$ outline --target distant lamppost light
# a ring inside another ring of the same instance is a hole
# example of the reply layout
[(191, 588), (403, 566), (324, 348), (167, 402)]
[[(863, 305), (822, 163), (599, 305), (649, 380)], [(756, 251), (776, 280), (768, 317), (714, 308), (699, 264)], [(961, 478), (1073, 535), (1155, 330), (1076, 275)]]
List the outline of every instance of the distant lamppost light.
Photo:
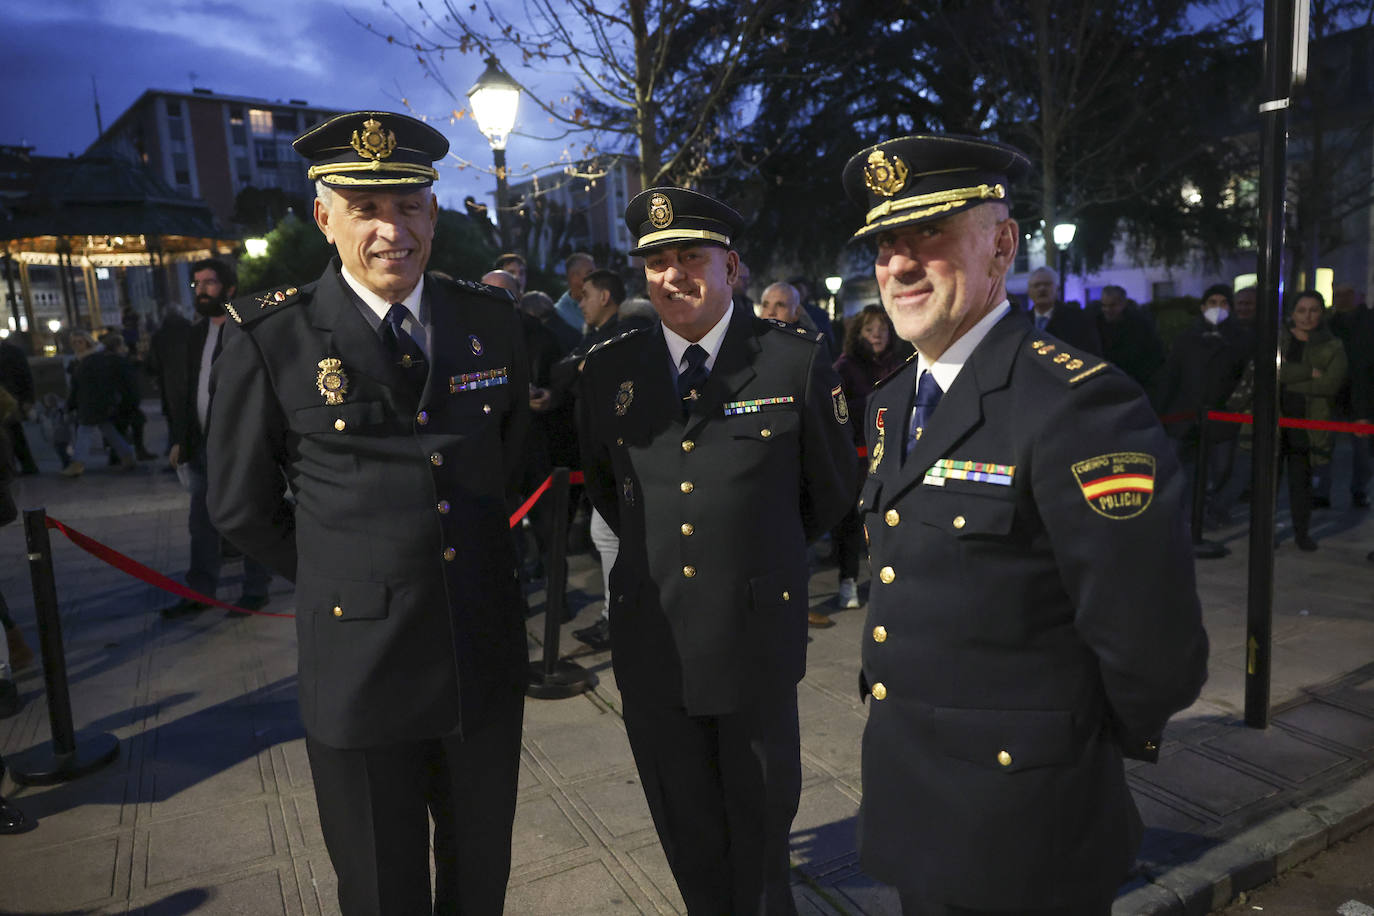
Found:
[(261, 257), (267, 254), (269, 245), (267, 239), (263, 238), (249, 238), (244, 240), (245, 251), (248, 257)]
[(827, 276), (824, 281), (826, 288), (832, 296), (837, 294), (841, 288), (843, 283), (843, 278), (840, 276)]
[(8, 339), (11, 334), (10, 328), (0, 328), (0, 340)]
[(1076, 224), (1069, 222), (1065, 222), (1056, 224), (1053, 229), (1053, 239), (1056, 246), (1062, 250), (1067, 248), (1072, 242), (1076, 234)]
[(54, 334), (58, 333), (62, 327), (61, 321), (57, 319), (50, 319), (47, 323), (48, 330)]
[(467, 94), (475, 122), (479, 130), (487, 139), (492, 149), (497, 182), (496, 208), (497, 224), (503, 250), (509, 250), (509, 215), (507, 211), (507, 174), (505, 150), (508, 138), (514, 126), (520, 94), (520, 86), (501, 66), (497, 58), (493, 56), (486, 59), (487, 67)]

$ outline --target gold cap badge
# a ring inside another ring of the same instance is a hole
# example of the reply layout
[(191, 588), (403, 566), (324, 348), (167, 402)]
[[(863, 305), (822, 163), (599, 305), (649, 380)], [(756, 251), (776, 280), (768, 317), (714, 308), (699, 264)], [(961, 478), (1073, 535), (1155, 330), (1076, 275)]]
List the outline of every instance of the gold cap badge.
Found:
[(658, 229), (666, 228), (673, 222), (674, 214), (672, 204), (668, 197), (662, 194), (654, 194), (649, 201), (649, 219), (652, 226)]
[(326, 404), (332, 406), (342, 404), (348, 387), (347, 375), (343, 372), (341, 360), (334, 358), (327, 358), (318, 362), (317, 387)]
[(396, 139), (393, 131), (382, 129), (381, 123), (374, 118), (369, 117), (364, 121), (362, 135), (357, 130), (353, 131), (350, 144), (357, 154), (365, 159), (382, 160), (391, 156), (396, 146)]
[(871, 153), (864, 168), (865, 185), (872, 191), (885, 197), (890, 197), (902, 190), (906, 183), (909, 171), (906, 164), (901, 158), (894, 155), (889, 159), (882, 149), (878, 149)]

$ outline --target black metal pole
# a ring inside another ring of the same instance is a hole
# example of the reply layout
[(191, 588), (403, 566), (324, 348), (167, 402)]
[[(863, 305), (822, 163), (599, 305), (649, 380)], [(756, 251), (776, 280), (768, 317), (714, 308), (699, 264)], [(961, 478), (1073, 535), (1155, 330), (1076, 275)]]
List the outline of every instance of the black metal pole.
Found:
[(494, 148), (493, 151), (497, 182), (496, 209), (498, 232), (503, 253), (509, 251), (511, 247), (509, 225), (506, 154), (504, 148)]
[(545, 607), (544, 652), (542, 662), (530, 664), (531, 681), (526, 693), (531, 697), (547, 699), (571, 697), (593, 687), (598, 683), (595, 674), (570, 661), (559, 659), (560, 629), (563, 623), (566, 596), (567, 568), (568, 512), (570, 485), (570, 469), (560, 467), (553, 470), (551, 487), (552, 505), (552, 526), (549, 555), (546, 560), (547, 582)]
[(79, 738), (74, 730), (60, 617), (53, 571), (51, 544), (46, 525), (46, 511), (41, 509), (24, 510), (24, 526), (39, 635), (51, 736), (51, 748), (38, 746), (12, 756), (8, 761), (12, 778), (19, 784), (44, 785), (71, 780), (101, 768), (118, 757), (119, 742), (112, 734), (86, 733)]
[(1260, 98), (1261, 142), (1260, 212), (1261, 241), (1259, 249), (1255, 365), (1253, 456), (1249, 550), (1245, 676), (1245, 723), (1262, 729), (1268, 726), (1271, 672), (1273, 582), (1273, 554), (1279, 434), (1278, 350), (1286, 177), (1287, 114), (1292, 82), (1291, 64), (1295, 9), (1294, 0), (1264, 0), (1264, 84)]

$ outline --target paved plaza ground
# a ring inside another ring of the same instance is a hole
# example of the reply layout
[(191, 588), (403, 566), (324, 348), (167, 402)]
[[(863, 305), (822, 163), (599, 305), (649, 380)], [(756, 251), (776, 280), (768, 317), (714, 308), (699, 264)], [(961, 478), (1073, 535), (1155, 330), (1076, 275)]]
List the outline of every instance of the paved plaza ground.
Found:
[[(295, 635), (292, 621), (266, 617), (230, 619), (214, 609), (180, 621), (164, 621), (155, 611), (174, 599), (103, 564), (54, 533), (52, 544), (77, 728), (116, 735), (121, 753), (112, 766), (77, 781), (46, 788), (4, 786), (5, 793), (39, 823), (29, 834), (0, 837), (0, 914), (336, 914), (335, 879), (323, 845), (295, 701)], [(1129, 777), (1148, 828), (1136, 876), (1117, 901), (1116, 913), (1204, 913), (1374, 820), (1374, 565), (1364, 558), (1374, 546), (1373, 514), (1349, 509), (1338, 479), (1335, 509), (1319, 512), (1313, 529), (1322, 549), (1301, 554), (1286, 537), (1277, 552), (1271, 727), (1257, 731), (1243, 726), (1247, 547), (1241, 523), (1212, 535), (1232, 548), (1230, 557), (1198, 563), (1199, 586), (1212, 645), (1211, 676), (1200, 700), (1171, 724), (1158, 765), (1132, 764)], [(528, 700), (508, 914), (679, 913), (684, 911), (651, 824), (627, 743), (608, 653), (593, 653), (571, 639), (571, 630), (589, 624), (599, 605), (600, 574), (590, 553), (571, 558), (570, 599), (581, 615), (562, 629), (562, 651), (600, 676), (595, 691), (567, 700)], [(792, 839), (796, 898), (802, 914), (897, 914), (896, 894), (866, 878), (857, 868), (854, 821), (860, 795), (859, 747), (867, 709), (858, 699), (857, 680), (864, 610), (834, 612), (836, 627), (812, 631), (807, 674), (799, 689), (804, 784)], [(22, 478), (15, 494), (22, 508), (45, 506), (50, 515), (158, 570), (179, 576), (187, 564), (186, 499), (174, 476), (147, 465), (132, 474), (92, 467), (79, 481), (58, 479), (53, 462), (39, 477)], [(0, 723), (0, 751), (8, 756), (45, 744), (49, 736), (42, 676), (36, 664), (17, 678), (25, 709)], [(34, 610), (22, 529), (17, 523), (0, 531), (0, 587), (36, 649)], [(818, 563), (810, 594), (812, 606), (828, 609), (836, 587), (835, 568)], [(275, 579), (269, 612), (294, 610), (291, 584)], [(542, 655), (543, 616), (529, 619), (531, 658)], [(237, 596), (241, 563), (229, 562), (221, 598)]]

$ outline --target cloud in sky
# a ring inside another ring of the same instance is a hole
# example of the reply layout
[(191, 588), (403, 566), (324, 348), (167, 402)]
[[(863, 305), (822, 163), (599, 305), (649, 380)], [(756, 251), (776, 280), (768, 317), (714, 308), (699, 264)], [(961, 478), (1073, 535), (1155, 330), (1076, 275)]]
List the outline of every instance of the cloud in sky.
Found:
[[(491, 164), (491, 152), (469, 119), (451, 123), (447, 114), (467, 101), (456, 102), (425, 76), (412, 51), (365, 31), (353, 18), (386, 29), (395, 27), (394, 14), (379, 5), (313, 0), (241, 0), (237, 2), (166, 0), (113, 4), (91, 0), (45, 0), (39, 3), (7, 4), (0, 16), (0, 54), (6, 62), (6, 123), (0, 131), (0, 143), (27, 143), (44, 155), (80, 154), (98, 137), (91, 84), (95, 77), (103, 123), (107, 127), (147, 89), (188, 91), (193, 85), (223, 94), (282, 100), (295, 98), (328, 108), (404, 110), (406, 103), (416, 113), (430, 118), (449, 138), (455, 155), (485, 168)], [(489, 199), (495, 184), (490, 174), (449, 164), (437, 188), (444, 203), (453, 206), (467, 194)], [(509, 153), (513, 165), (554, 161), (562, 145), (515, 139)], [(447, 55), (449, 85), (462, 93), (484, 68), (477, 55)], [(544, 120), (526, 103), (520, 120), (526, 123)]]

